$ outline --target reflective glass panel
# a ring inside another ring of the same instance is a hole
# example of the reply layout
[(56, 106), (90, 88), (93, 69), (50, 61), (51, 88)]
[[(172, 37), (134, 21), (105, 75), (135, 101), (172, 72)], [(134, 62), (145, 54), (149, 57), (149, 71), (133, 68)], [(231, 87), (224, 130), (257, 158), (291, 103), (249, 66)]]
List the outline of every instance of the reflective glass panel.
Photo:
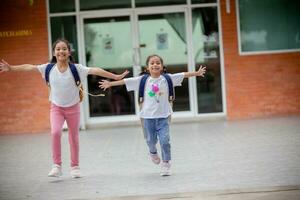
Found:
[(187, 3), (186, 0), (135, 0), (135, 3), (136, 7), (142, 7), (151, 6), (155, 6), (172, 5), (181, 4), (185, 4)]
[(250, 0), (252, 1), (244, 0), (239, 0), (239, 5), (241, 49), (243, 52), (262, 51), (277, 50), (296, 49), (300, 49), (300, 0)]
[(49, 0), (49, 5), (50, 13), (69, 12), (74, 12), (75, 10), (75, 0)]
[(130, 8), (131, 6), (131, 0), (94, 0), (80, 0), (80, 10), (89, 10), (106, 9), (124, 8)]
[[(119, 74), (128, 69), (131, 73), (127, 77), (132, 77), (132, 65), (133, 67), (132, 58), (133, 53), (132, 51), (131, 28), (129, 20), (129, 17), (114, 17), (110, 18), (102, 18), (84, 19), (84, 37), (86, 56), (86, 62), (88, 67), (100, 67), (108, 71)], [(109, 89), (104, 92), (105, 96), (103, 97), (97, 97), (89, 96), (90, 117), (103, 116), (120, 115), (135, 114), (134, 92), (127, 92), (127, 91), (125, 86), (117, 86)], [(98, 83), (103, 78), (98, 76), (90, 75), (88, 77), (88, 88), (90, 93), (94, 94), (98, 94), (102, 92)]]
[(216, 0), (191, 0), (192, 4), (205, 3), (215, 3), (218, 1)]
[(76, 17), (74, 16), (66, 16), (62, 17), (51, 17), (50, 21), (51, 25), (51, 36), (52, 42), (54, 42), (59, 38), (63, 38), (67, 39), (70, 43), (71, 47), (72, 55), (76, 62), (78, 61), (78, 47), (77, 40), (76, 21)]
[(198, 108), (198, 112), (201, 113), (222, 112), (222, 101), (221, 78), (220, 51), (219, 48), (219, 37), (218, 24), (217, 7), (211, 8), (196, 8), (192, 10), (193, 39), (193, 46), (195, 58), (195, 63), (198, 65), (204, 65), (208, 68), (204, 78), (197, 77), (197, 86)]
[[(148, 56), (154, 54), (158, 54), (163, 60), (163, 62), (167, 69), (167, 73), (174, 73), (187, 71), (187, 52), (186, 35), (184, 15), (183, 13), (172, 13), (168, 14), (146, 15), (138, 16), (140, 45), (142, 71), (146, 64), (146, 60)], [(175, 87), (176, 98), (175, 102), (173, 106), (174, 111), (185, 111), (190, 110), (189, 98), (188, 81), (189, 80), (185, 79), (184, 80), (181, 87)]]

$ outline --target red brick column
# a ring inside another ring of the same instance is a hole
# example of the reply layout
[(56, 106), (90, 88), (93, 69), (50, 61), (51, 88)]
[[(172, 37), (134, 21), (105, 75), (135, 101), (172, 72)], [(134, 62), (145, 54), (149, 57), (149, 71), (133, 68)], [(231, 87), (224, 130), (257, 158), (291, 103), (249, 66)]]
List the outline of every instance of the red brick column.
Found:
[(264, 54), (256, 55), (240, 56), (238, 50), (238, 39), (235, 0), (230, 0), (230, 14), (226, 13), (226, 0), (221, 0), (221, 12), (223, 39), (225, 66), (226, 96), (227, 103), (228, 119), (240, 119), (264, 117), (275, 116), (296, 115), (300, 115), (300, 52), (294, 53)]
[[(11, 64), (25, 64), (23, 63), (38, 64), (48, 62), (48, 40), (46, 2), (45, 0), (24, 0), (18, 1), (2, 0), (0, 8), (0, 58), (4, 59)], [(10, 73), (0, 74), (0, 89), (1, 93), (0, 114), (0, 134), (23, 133), (29, 133), (48, 132), (50, 127), (49, 122), (49, 111), (48, 92), (40, 73), (15, 73)]]

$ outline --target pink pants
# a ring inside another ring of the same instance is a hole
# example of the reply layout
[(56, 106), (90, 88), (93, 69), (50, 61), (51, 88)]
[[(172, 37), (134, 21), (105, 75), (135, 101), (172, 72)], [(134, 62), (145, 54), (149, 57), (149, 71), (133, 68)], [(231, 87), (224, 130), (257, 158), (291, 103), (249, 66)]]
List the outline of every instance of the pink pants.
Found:
[(79, 137), (80, 115), (80, 107), (79, 103), (69, 107), (60, 107), (52, 103), (51, 105), (50, 114), (51, 129), (52, 145), (52, 155), (54, 164), (61, 165), (61, 139), (62, 129), (65, 119), (67, 124), (69, 133), (68, 136), (70, 146), (71, 158), (71, 167), (79, 165)]

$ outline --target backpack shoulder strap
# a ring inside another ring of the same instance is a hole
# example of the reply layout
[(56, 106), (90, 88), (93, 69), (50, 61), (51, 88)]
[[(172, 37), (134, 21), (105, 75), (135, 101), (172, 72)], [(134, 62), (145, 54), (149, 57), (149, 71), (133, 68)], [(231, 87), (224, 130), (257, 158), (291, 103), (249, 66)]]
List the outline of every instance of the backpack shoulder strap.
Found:
[(140, 104), (143, 102), (144, 98), (144, 94), (146, 82), (149, 76), (149, 74), (144, 74), (141, 79), (139, 87), (139, 94), (138, 98), (139, 96), (138, 100)]
[(76, 86), (79, 86), (81, 83), (81, 81), (76, 67), (75, 64), (71, 63), (69, 63), (69, 66), (74, 78)]
[(56, 63), (50, 63), (46, 66), (45, 73), (45, 80), (47, 85), (50, 86), (49, 79), (49, 75), (51, 70), (55, 64)]
[(169, 97), (169, 101), (174, 101), (175, 99), (175, 94), (172, 80), (170, 76), (168, 74), (164, 73), (162, 74), (167, 81), (168, 85)]

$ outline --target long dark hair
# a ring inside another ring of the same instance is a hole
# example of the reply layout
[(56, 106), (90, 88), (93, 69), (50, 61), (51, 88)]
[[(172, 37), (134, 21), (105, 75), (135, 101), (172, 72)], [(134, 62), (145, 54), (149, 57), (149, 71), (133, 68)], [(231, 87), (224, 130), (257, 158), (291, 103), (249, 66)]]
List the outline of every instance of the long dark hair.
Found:
[[(66, 44), (68, 49), (70, 53), (69, 60), (70, 63), (74, 63), (75, 61), (71, 54), (71, 46), (69, 41), (63, 38), (60, 38), (58, 39), (53, 43), (52, 48), (52, 54), (54, 54), (55, 49), (57, 44), (60, 42), (62, 42)], [(53, 55), (51, 61), (50, 59), (50, 63), (57, 63), (57, 60), (55, 56)]]
[(145, 74), (149, 74), (149, 70), (148, 72), (147, 67), (151, 58), (153, 57), (157, 57), (159, 58), (161, 63), (163, 67), (163, 73), (167, 73), (166, 67), (165, 67), (163, 63), (163, 60), (159, 55), (155, 54), (151, 54), (153, 55), (149, 55), (146, 60), (146, 65), (144, 69), (140, 74), (140, 75)]

